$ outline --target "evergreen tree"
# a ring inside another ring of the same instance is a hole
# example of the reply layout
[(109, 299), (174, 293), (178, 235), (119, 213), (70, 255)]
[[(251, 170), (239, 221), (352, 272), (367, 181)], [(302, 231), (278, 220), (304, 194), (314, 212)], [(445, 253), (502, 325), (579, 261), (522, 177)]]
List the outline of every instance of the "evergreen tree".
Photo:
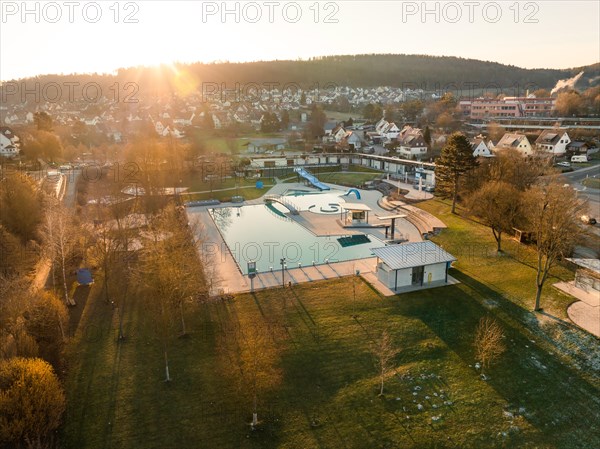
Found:
[(444, 198), (452, 198), (452, 213), (456, 213), (455, 211), (459, 190), (460, 179), (465, 174), (477, 167), (478, 163), (473, 154), (472, 148), (470, 143), (464, 134), (458, 132), (452, 134), (442, 150), (440, 158), (437, 159), (435, 172), (436, 178), (436, 191)]
[(281, 114), (281, 124), (280, 122), (281, 128), (286, 131), (289, 125), (290, 119), (288, 110), (283, 110)]
[(426, 126), (423, 137), (428, 146), (432, 145), (431, 144), (431, 134), (430, 130), (428, 126)]

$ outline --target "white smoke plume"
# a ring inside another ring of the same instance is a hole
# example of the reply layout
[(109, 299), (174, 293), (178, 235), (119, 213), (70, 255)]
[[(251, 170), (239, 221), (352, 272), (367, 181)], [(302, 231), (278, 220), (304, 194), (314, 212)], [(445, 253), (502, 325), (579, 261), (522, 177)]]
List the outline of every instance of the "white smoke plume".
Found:
[(551, 95), (563, 89), (568, 88), (574, 88), (575, 85), (579, 79), (583, 76), (584, 72), (585, 71), (582, 71), (570, 79), (559, 80), (551, 92)]

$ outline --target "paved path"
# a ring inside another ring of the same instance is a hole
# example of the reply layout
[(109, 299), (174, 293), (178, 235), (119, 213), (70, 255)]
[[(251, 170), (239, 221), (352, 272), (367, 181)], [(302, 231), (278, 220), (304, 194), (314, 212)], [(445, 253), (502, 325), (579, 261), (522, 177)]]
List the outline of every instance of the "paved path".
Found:
[(389, 179), (384, 179), (383, 181), (401, 189), (408, 190), (408, 192), (404, 197), (408, 199), (419, 200), (427, 200), (433, 198), (433, 193), (425, 192), (424, 190), (420, 191), (414, 188), (412, 184), (405, 183)]
[(570, 305), (567, 310), (567, 314), (572, 321), (580, 327), (597, 336), (600, 337), (600, 297), (596, 294), (589, 293), (575, 286), (573, 282), (560, 282), (553, 285), (558, 289), (578, 299), (578, 300)]

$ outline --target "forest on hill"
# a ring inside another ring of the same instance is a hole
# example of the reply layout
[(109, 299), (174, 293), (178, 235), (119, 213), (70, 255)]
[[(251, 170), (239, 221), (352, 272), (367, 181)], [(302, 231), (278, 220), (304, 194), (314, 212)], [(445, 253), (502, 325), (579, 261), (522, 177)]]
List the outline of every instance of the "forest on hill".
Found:
[[(223, 62), (164, 65), (157, 67), (136, 67), (119, 69), (115, 74), (47, 75), (17, 81), (19, 90), (35, 89), (34, 82), (43, 86), (49, 83), (57, 83), (62, 86), (68, 83), (78, 83), (78, 86), (93, 82), (98, 83), (108, 98), (117, 88), (122, 96), (135, 90), (126, 83), (135, 83), (136, 97), (169, 95), (175, 93), (182, 95), (200, 91), (202, 84), (214, 83), (231, 86), (255, 83), (263, 86), (269, 83), (278, 87), (291, 83), (306, 88), (316, 87), (324, 89), (330, 86), (369, 87), (385, 86), (438, 91), (456, 86), (462, 89), (487, 87), (513, 88), (517, 85), (521, 91), (543, 88), (550, 89), (560, 80), (570, 78), (583, 71), (583, 75), (578, 79), (576, 87), (583, 90), (598, 84), (600, 79), (600, 63), (583, 67), (567, 69), (527, 69), (493, 62), (453, 57), (440, 57), (421, 55), (394, 55), (373, 54), (369, 55), (331, 56), (299, 60), (262, 61), (242, 63)], [(14, 80), (3, 83), (3, 88), (5, 92)], [(3, 102), (16, 98), (3, 95)], [(73, 90), (77, 97), (77, 89)]]

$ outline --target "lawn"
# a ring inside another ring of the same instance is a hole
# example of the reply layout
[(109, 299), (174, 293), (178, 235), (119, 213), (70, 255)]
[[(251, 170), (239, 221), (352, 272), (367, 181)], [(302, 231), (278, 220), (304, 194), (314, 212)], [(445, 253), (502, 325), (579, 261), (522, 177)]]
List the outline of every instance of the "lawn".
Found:
[[(284, 290), (276, 289), (188, 307), (185, 313), (190, 334), (185, 338), (170, 337), (168, 345), (172, 382), (165, 384), (162, 348), (144, 298), (130, 294), (124, 316), (126, 342), (117, 343), (117, 312), (104, 302), (94, 286), (70, 351), (70, 367), (67, 384), (69, 403), (61, 439), (64, 448), (303, 448), (571, 448), (600, 447), (600, 390), (535, 342), (521, 326), (500, 313), (503, 306), (485, 307), (490, 289), (464, 273), (466, 283), (384, 299), (358, 278), (354, 300), (352, 278), (306, 284)], [(250, 329), (260, 323), (268, 324), (276, 337), (264, 344), (276, 349), (268, 362), (279, 370), (279, 378), (258, 396), (260, 431), (250, 432), (251, 404), (247, 387), (237, 388), (241, 368), (221, 343), (232, 329)], [(496, 315), (504, 328), (507, 352), (489, 372), (485, 382), (473, 366), (472, 333), (480, 317), (490, 313)], [(387, 381), (384, 398), (377, 397), (377, 373), (368, 347), (386, 327), (399, 351)]]
[[(358, 165), (350, 165), (346, 171), (341, 171), (341, 167), (329, 167), (318, 169), (310, 169), (308, 170), (322, 182), (358, 187), (369, 181), (379, 178), (382, 174), (381, 172), (365, 167)], [(294, 175), (281, 180), (284, 182), (293, 183), (298, 181), (298, 175)]]
[[(448, 202), (435, 199), (425, 202), (419, 203), (419, 207), (440, 218), (449, 227), (432, 240), (457, 257), (458, 261), (455, 266), (463, 275), (467, 275), (500, 293), (524, 311), (532, 311), (535, 300), (535, 281), (537, 262), (534, 246), (520, 244), (509, 235), (503, 235), (502, 242), (504, 254), (496, 254), (496, 244), (490, 228), (465, 218), (466, 212), (458, 206), (457, 212), (462, 215), (451, 214)], [(573, 272), (559, 265), (553, 269), (544, 287), (541, 305), (546, 312), (562, 319), (567, 318), (566, 307), (575, 300), (570, 296), (562, 293), (552, 287), (553, 283), (566, 280), (572, 280), (574, 276)]]
[(236, 138), (214, 137), (206, 137), (201, 140), (202, 144), (206, 149), (208, 153), (212, 152), (219, 153), (232, 153), (232, 148), (238, 152), (244, 152), (247, 148), (243, 145), (248, 143), (250, 139), (248, 138)]
[(339, 172), (337, 173), (333, 173), (323, 174), (319, 176), (319, 180), (328, 183), (344, 185), (350, 185), (355, 187), (359, 187), (365, 183), (379, 178), (382, 175), (378, 173), (349, 173)]
[(273, 184), (269, 183), (265, 183), (263, 189), (258, 189), (253, 184), (250, 186), (240, 186), (240, 188), (230, 187), (225, 190), (216, 190), (212, 192), (193, 193), (182, 195), (182, 199), (185, 201), (193, 201), (215, 199), (219, 200), (223, 202), (227, 202), (231, 200), (232, 196), (242, 196), (246, 200), (250, 200), (259, 198), (267, 193), (269, 189)]
[(582, 181), (582, 184), (587, 187), (596, 189), (600, 189), (600, 178), (586, 178), (586, 179)]

